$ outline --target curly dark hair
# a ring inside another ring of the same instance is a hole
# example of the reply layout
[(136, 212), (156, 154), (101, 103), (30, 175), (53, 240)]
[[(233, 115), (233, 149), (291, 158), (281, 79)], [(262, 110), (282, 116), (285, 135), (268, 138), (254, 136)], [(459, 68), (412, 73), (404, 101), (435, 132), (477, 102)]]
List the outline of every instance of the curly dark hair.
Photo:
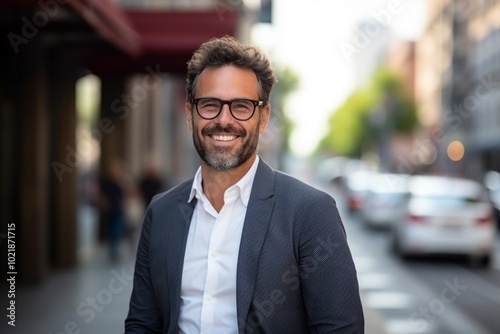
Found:
[(276, 80), (276, 78), (266, 55), (256, 47), (242, 44), (236, 39), (230, 36), (225, 36), (221, 38), (214, 38), (202, 44), (199, 49), (195, 51), (187, 66), (186, 93), (186, 101), (191, 102), (194, 98), (194, 92), (200, 73), (207, 68), (216, 68), (228, 65), (232, 65), (244, 69), (252, 70), (257, 76), (259, 92), (259, 99), (264, 101), (264, 105), (268, 103), (271, 90)]

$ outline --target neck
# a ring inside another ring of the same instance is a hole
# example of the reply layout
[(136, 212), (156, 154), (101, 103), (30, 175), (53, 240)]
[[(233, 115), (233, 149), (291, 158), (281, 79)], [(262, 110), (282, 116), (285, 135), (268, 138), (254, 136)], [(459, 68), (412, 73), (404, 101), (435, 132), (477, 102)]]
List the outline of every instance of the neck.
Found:
[(240, 166), (236, 168), (224, 171), (219, 171), (209, 166), (204, 162), (202, 162), (201, 166), (203, 178), (202, 181), (203, 191), (205, 195), (217, 212), (219, 212), (224, 204), (224, 194), (227, 189), (237, 183), (248, 171), (257, 157), (254, 155)]

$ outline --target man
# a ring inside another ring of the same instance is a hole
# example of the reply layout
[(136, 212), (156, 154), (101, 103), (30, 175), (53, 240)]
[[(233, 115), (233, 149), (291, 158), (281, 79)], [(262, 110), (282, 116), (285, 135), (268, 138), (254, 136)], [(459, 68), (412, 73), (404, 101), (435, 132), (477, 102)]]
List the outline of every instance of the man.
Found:
[(201, 159), (201, 166), (193, 179), (155, 197), (147, 210), (137, 255), (133, 290), (128, 318), (125, 323), (126, 333), (208, 333), (219, 334), (242, 333), (364, 333), (364, 322), (355, 270), (335, 201), (328, 195), (271, 168), (256, 155), (259, 136), (265, 130), (271, 111), (269, 97), (275, 78), (267, 58), (258, 49), (243, 45), (229, 36), (208, 41), (196, 51), (188, 64), (186, 113), (194, 144)]

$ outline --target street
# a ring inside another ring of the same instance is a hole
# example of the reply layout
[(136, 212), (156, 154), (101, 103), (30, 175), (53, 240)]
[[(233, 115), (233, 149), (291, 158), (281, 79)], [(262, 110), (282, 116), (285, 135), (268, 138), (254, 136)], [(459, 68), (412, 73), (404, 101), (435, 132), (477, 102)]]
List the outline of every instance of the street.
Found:
[[(354, 260), (356, 264), (363, 302), (366, 308), (374, 310), (378, 315), (388, 334), (409, 334), (413, 333), (460, 334), (491, 334), (498, 333), (500, 329), (500, 263), (500, 238), (497, 238), (495, 255), (491, 267), (486, 269), (474, 266), (462, 258), (451, 257), (402, 259), (392, 253), (390, 246), (390, 234), (388, 230), (378, 230), (366, 227), (356, 213), (350, 215), (345, 208), (344, 198), (332, 188), (319, 186), (336, 198), (344, 222)], [(380, 334), (367, 326), (366, 334)]]

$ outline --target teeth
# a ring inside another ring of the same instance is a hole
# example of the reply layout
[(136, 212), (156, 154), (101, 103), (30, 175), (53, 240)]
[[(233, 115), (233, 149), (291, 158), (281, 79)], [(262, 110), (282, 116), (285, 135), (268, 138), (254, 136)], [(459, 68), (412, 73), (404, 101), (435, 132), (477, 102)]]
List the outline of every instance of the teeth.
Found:
[(235, 139), (237, 137), (233, 135), (213, 135), (213, 138), (218, 141), (230, 141)]

